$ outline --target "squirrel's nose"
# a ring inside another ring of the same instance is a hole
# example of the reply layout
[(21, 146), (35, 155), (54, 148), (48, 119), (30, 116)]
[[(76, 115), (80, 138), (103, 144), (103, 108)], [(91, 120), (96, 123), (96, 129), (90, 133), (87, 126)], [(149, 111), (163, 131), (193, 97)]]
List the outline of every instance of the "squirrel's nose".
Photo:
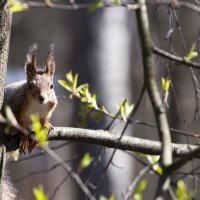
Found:
[(41, 95), (39, 96), (39, 100), (42, 104), (45, 98)]

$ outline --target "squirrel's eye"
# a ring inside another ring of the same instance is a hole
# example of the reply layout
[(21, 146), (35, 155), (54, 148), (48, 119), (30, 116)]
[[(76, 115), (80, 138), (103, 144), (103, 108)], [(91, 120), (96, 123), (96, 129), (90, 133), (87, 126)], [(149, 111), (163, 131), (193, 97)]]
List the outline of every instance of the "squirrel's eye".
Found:
[(53, 83), (50, 87), (50, 89), (53, 89), (54, 85), (53, 87)]
[(29, 84), (29, 88), (31, 91), (32, 87), (32, 86), (33, 85)]

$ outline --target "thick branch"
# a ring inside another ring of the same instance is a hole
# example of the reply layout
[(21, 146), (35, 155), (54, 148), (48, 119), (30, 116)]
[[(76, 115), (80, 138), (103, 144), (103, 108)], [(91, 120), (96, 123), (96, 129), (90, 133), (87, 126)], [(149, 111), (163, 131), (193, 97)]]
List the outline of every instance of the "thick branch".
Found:
[[(44, 2), (27, 1), (26, 4), (31, 8), (48, 8), (66, 10), (70, 10), (89, 9), (92, 4), (93, 3), (77, 4), (76, 3), (70, 4), (63, 4), (53, 3), (49, 0), (44, 0)], [(172, 0), (147, 0), (146, 4), (148, 5), (159, 6), (159, 5), (170, 6), (175, 9), (182, 7), (185, 8), (189, 9), (197, 13), (200, 13), (200, 8), (196, 5), (189, 2), (181, 1), (179, 0), (177, 5), (172, 4)], [(117, 4), (107, 2), (103, 5), (104, 9), (106, 7), (113, 7), (120, 6), (125, 7), (129, 9), (137, 9), (138, 7), (138, 5), (134, 3), (128, 3), (124, 2)]]
[[(115, 148), (124, 150), (128, 150), (146, 154), (155, 155), (160, 155), (161, 153), (161, 143), (157, 141), (155, 141), (128, 136), (122, 136), (121, 139), (119, 134), (108, 131), (100, 130), (94, 130), (77, 128), (65, 127), (54, 127), (54, 131), (53, 129), (49, 134), (48, 139), (51, 141), (59, 140), (66, 141), (73, 141), (77, 142), (95, 144), (100, 145), (111, 148)], [(183, 157), (198, 149), (199, 147), (198, 145), (178, 144), (172, 143), (172, 148), (173, 156), (178, 157)], [(199, 158), (199, 154), (194, 156)]]
[[(0, 111), (2, 106), (4, 97), (4, 89), (6, 76), (7, 66), (8, 55), (9, 45), (10, 34), (11, 26), (11, 14), (9, 9), (8, 2), (7, 0), (3, 0), (5, 1), (1, 1), (0, 10)], [(3, 179), (5, 168), (6, 158), (6, 154), (5, 147), (2, 143), (3, 133), (0, 132), (0, 199), (2, 199), (6, 197), (4, 195), (2, 198), (3, 193), (4, 177)]]

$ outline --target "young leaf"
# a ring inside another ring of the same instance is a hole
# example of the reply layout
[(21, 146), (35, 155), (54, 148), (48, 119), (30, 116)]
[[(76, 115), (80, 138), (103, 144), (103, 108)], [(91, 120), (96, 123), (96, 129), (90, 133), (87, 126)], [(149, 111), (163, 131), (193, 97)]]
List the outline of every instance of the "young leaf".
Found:
[(188, 62), (194, 58), (198, 56), (198, 52), (195, 51), (196, 44), (194, 43), (193, 43), (191, 48), (188, 54), (182, 58), (187, 62)]
[(73, 83), (73, 77), (71, 69), (66, 75), (66, 79), (70, 82)]
[(86, 152), (88, 153), (85, 153), (81, 161), (81, 167), (82, 169), (86, 169), (94, 160), (94, 158), (89, 154), (91, 153)]
[(99, 200), (107, 200), (109, 199), (104, 196), (104, 195), (100, 195), (99, 198)]
[(114, 194), (112, 194), (109, 198), (109, 200), (116, 200), (116, 198)]
[(74, 77), (73, 82), (73, 90), (75, 91), (77, 87), (78, 78), (78, 74), (77, 73)]
[(12, 157), (14, 161), (18, 161), (20, 156), (19, 150), (20, 149), (16, 150), (15, 151), (11, 153), (11, 157)]
[(9, 0), (9, 3), (11, 12), (19, 12), (27, 10), (29, 8), (28, 4), (24, 3), (19, 2), (21, 1), (13, 0)]
[(134, 107), (133, 103), (131, 106), (129, 103), (127, 99), (123, 99), (125, 100), (121, 101), (119, 106), (118, 107), (118, 111), (125, 122), (127, 120), (126, 117), (130, 114)]
[(42, 185), (38, 185), (40, 186), (34, 188), (33, 191), (34, 195), (36, 200), (48, 200), (48, 196), (44, 193), (44, 190)]
[(183, 180), (179, 180), (177, 183), (177, 185), (176, 196), (177, 200), (192, 200), (194, 197), (196, 193), (194, 190), (188, 192), (187, 189), (187, 188)]
[(5, 113), (6, 117), (9, 122), (10, 123), (15, 126), (19, 125), (18, 124), (18, 123), (10, 107), (8, 106), (6, 106), (5, 109)]
[(63, 80), (58, 80), (58, 83), (63, 87), (69, 91), (72, 92), (73, 90), (72, 84), (69, 83)]
[(145, 155), (150, 164), (152, 165), (154, 170), (159, 174), (161, 175), (162, 173), (162, 168), (157, 162), (159, 161), (160, 157), (161, 156), (149, 155)]
[(171, 85), (171, 80), (170, 79), (166, 79), (162, 77), (162, 88), (164, 92), (168, 94), (169, 93), (170, 83)]
[(134, 196), (133, 194), (135, 200), (142, 200), (143, 198), (143, 194), (142, 194), (144, 190), (145, 190), (147, 185), (147, 181), (146, 180), (142, 180), (139, 184), (137, 188), (135, 194), (134, 192)]
[(48, 130), (47, 128), (43, 128), (39, 120), (39, 117), (36, 115), (31, 115), (31, 119), (33, 128), (36, 136), (38, 140), (38, 143), (41, 144), (48, 146), (47, 136), (48, 134)]
[(100, 195), (99, 198), (99, 200), (116, 200), (116, 198), (114, 194), (113, 194), (108, 198), (103, 195)]
[(119, 5), (120, 0), (113, 0), (115, 5)]
[(89, 12), (93, 12), (103, 7), (103, 0), (96, 0), (94, 3), (93, 2), (89, 8)]

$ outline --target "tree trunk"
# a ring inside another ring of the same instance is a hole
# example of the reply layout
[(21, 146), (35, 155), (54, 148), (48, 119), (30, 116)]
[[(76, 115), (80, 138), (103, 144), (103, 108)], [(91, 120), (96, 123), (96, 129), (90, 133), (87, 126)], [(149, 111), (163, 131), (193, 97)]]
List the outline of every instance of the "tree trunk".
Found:
[[(9, 48), (10, 35), (11, 29), (11, 21), (12, 17), (11, 13), (9, 9), (8, 1), (6, 0), (2, 0), (0, 4), (0, 110), (1, 110), (3, 102), (4, 96), (4, 89), (6, 76), (7, 68), (7, 64)], [(5, 147), (6, 146), (2, 145), (0, 147), (0, 199), (2, 199), (2, 191), (4, 170), (6, 161), (6, 152)], [(5, 1), (5, 5), (4, 3)]]

